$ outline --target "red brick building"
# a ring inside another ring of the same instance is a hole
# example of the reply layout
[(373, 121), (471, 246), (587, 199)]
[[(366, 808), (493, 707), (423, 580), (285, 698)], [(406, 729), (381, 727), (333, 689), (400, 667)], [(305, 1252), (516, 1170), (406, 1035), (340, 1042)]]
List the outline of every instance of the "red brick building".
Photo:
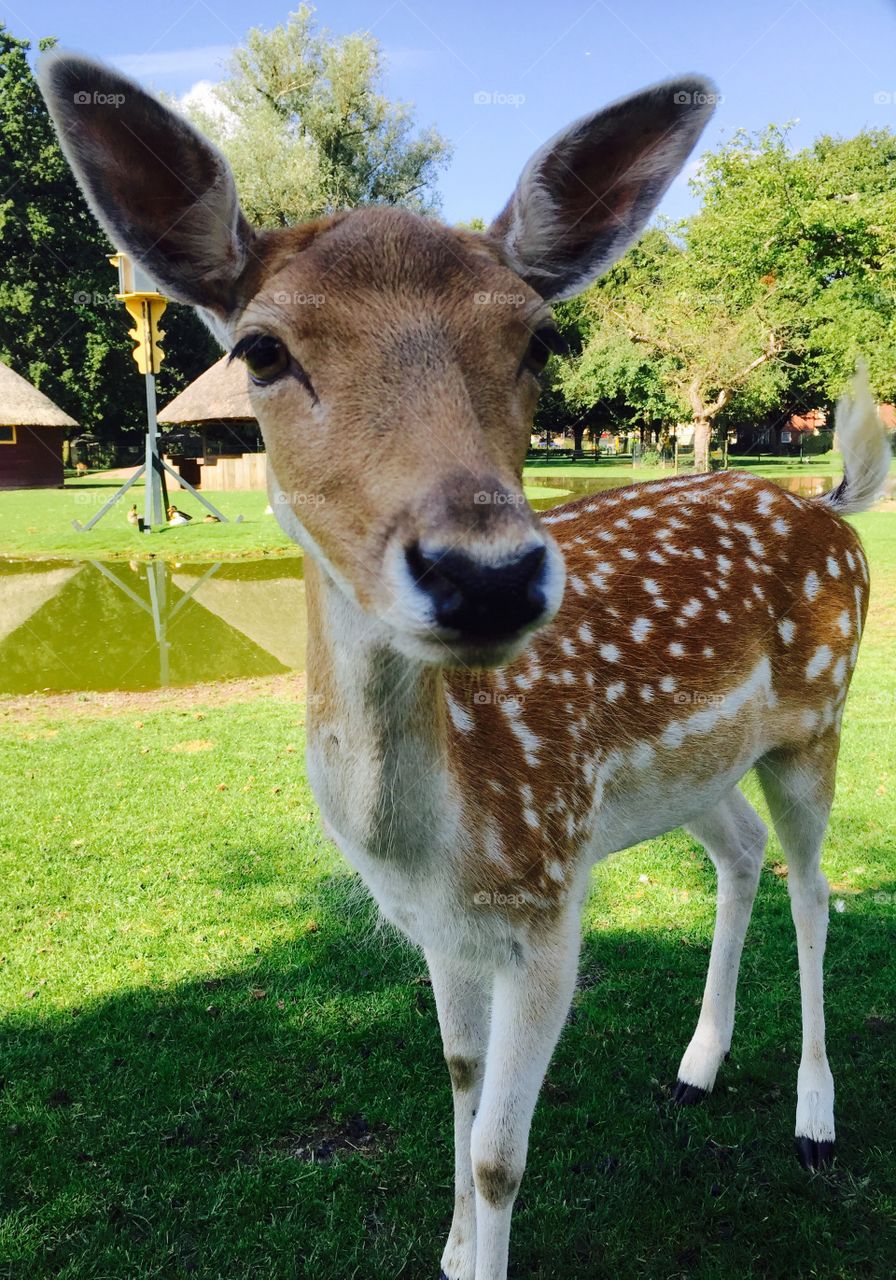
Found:
[(29, 382), (0, 361), (0, 489), (17, 489), (43, 487), (61, 487), (64, 480), (62, 447), (65, 431), (76, 428), (78, 424)]

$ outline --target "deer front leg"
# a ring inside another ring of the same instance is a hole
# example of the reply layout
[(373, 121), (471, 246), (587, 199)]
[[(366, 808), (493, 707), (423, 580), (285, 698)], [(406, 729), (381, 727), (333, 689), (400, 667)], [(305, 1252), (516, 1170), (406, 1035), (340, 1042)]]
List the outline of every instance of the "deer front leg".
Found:
[(491, 1029), (479, 1112), (472, 1128), (472, 1161), (476, 1192), (476, 1221), (477, 1235), (475, 1280), (506, 1280), (512, 1207), (525, 1169), (530, 1124), (543, 1078), (567, 1014), (575, 985), (579, 945), (578, 918), (565, 921), (546, 943), (536, 946), (527, 944), (521, 958), (496, 973), (493, 989)]
[(490, 982), (487, 977), (447, 957), (427, 950), (426, 957), (431, 977), (442, 1037), (444, 1053), (452, 1083), (454, 1111), (455, 1165), (455, 1198), (452, 1225), (441, 1262), (442, 1280), (474, 1280), (476, 1261), (476, 1207), (471, 1152), (471, 1132), (481, 1093), (488, 1037)]

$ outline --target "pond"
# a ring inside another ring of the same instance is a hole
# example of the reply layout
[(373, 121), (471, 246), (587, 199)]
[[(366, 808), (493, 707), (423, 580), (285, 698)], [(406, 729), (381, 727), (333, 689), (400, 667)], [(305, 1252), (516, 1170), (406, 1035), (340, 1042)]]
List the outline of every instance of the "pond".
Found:
[[(0, 693), (136, 690), (304, 670), (306, 645), (305, 601), (302, 557), (206, 563), (0, 561)], [(542, 510), (573, 498), (619, 486), (624, 480), (593, 476), (571, 477), (527, 477), (527, 487), (551, 489), (551, 496), (531, 498), (533, 507)], [(781, 478), (786, 487), (807, 497), (832, 488), (832, 478), (800, 475)]]

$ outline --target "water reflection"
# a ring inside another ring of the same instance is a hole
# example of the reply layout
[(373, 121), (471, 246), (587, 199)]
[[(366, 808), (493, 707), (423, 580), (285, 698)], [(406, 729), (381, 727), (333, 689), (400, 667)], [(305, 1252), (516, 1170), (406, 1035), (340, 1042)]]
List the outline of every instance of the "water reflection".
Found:
[(303, 566), (300, 556), (275, 560), (252, 560), (211, 565), (167, 564), (162, 561), (70, 564), (9, 562), (0, 566), (0, 692), (20, 694), (42, 691), (141, 689), (273, 674), (304, 667), (306, 635)]

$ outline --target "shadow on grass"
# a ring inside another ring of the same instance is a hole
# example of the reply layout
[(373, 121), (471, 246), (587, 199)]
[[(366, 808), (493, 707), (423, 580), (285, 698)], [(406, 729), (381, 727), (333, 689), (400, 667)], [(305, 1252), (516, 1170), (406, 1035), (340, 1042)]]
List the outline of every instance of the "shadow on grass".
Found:
[[(332, 877), (321, 884), (313, 906), (317, 928), (228, 972), (166, 989), (134, 988), (82, 1009), (9, 1018), (0, 1028), (2, 1152), (0, 1159), (0, 1275), (7, 1277), (324, 1277), (434, 1277), (451, 1209), (450, 1095), (423, 960), (376, 928), (370, 907), (358, 904), (348, 877)], [(832, 928), (829, 1019), (841, 1123), (841, 1159), (831, 1174), (809, 1179), (790, 1156), (799, 1035), (799, 1005), (786, 894), (764, 888), (745, 960), (735, 1052), (707, 1105), (681, 1113), (670, 1105), (668, 1087), (695, 1020), (708, 949), (674, 933), (599, 933), (586, 936), (580, 988), (538, 1108), (513, 1237), (511, 1277), (885, 1276), (895, 1267), (892, 1087), (896, 1081), (896, 1025), (892, 1017), (896, 911), (865, 903)]]

